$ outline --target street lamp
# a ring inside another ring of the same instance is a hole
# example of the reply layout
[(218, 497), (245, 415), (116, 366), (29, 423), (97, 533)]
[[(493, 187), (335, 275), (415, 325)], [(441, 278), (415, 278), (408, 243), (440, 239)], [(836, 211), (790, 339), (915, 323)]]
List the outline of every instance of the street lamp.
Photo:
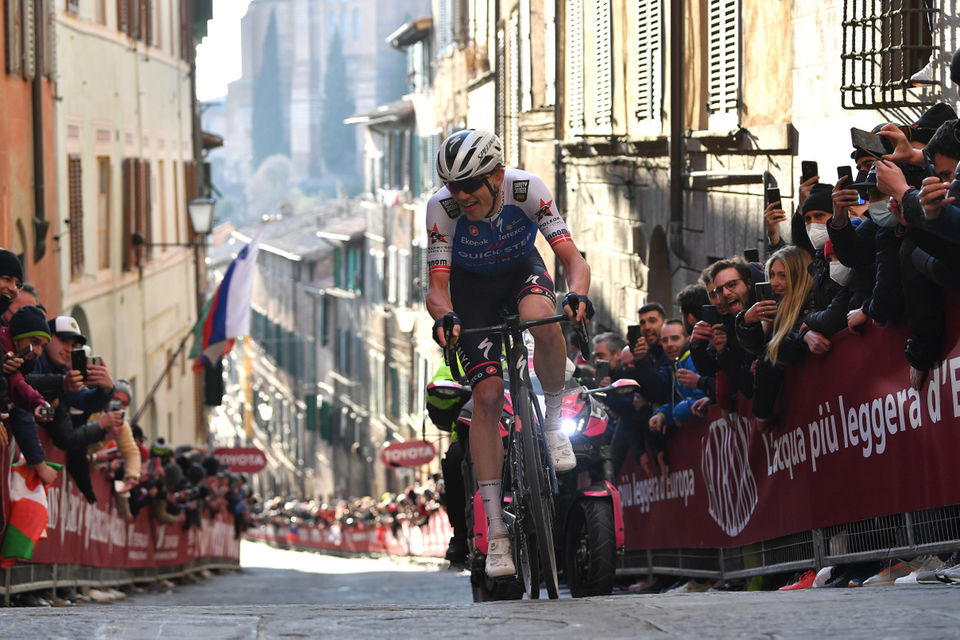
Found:
[[(201, 236), (207, 236), (212, 230), (216, 200), (208, 198), (197, 198), (187, 202), (188, 213), (194, 234)], [(205, 239), (199, 242), (189, 243), (160, 243), (148, 242), (140, 233), (134, 232), (131, 236), (131, 241), (134, 247), (142, 246), (153, 247), (200, 247), (205, 246)]]

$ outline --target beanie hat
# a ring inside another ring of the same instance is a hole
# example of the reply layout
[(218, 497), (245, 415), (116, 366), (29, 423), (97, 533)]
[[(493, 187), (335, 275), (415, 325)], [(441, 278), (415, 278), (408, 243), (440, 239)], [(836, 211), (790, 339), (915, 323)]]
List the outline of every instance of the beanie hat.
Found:
[(14, 340), (38, 336), (44, 337), (50, 339), (49, 328), (44, 314), (35, 306), (24, 306), (15, 312), (9, 322), (11, 335)]
[(132, 400), (133, 397), (132, 386), (130, 382), (124, 379), (115, 379), (114, 382), (114, 390), (124, 393)]
[(802, 205), (802, 211), (804, 214), (816, 210), (828, 212), (833, 212), (832, 191), (832, 186), (819, 183), (814, 186)]
[(917, 121), (913, 123), (910, 127), (913, 133), (911, 140), (916, 140), (925, 144), (929, 142), (937, 128), (945, 122), (952, 120), (956, 120), (958, 116), (954, 109), (946, 103), (937, 103), (924, 112)]
[(22, 265), (18, 257), (12, 252), (6, 249), (0, 249), (0, 276), (12, 276), (23, 282), (23, 272)]

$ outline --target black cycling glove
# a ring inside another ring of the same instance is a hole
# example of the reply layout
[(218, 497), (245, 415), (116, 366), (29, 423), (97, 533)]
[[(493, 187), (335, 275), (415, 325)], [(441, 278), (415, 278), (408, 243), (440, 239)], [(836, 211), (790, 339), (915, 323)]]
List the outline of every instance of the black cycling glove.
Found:
[(438, 329), (444, 327), (444, 323), (447, 318), (451, 319), (449, 325), (452, 331), (453, 326), (458, 326), (462, 324), (458, 316), (455, 312), (451, 311), (436, 319), (434, 324), (432, 333), (434, 341), (440, 346), (440, 343), (437, 332)]
[(563, 299), (562, 307), (569, 306), (571, 309), (578, 310), (580, 304), (584, 304), (586, 308), (585, 316), (587, 320), (591, 319), (594, 316), (595, 310), (593, 305), (589, 298), (585, 295), (576, 293), (571, 291), (567, 293)]

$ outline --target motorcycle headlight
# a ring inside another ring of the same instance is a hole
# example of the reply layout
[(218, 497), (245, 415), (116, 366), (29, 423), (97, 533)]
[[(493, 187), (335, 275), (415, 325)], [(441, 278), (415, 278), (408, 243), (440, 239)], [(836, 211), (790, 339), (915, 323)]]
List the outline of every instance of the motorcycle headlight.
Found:
[(574, 435), (577, 431), (577, 421), (573, 419), (569, 418), (564, 418), (561, 424), (561, 428), (562, 432), (568, 436)]

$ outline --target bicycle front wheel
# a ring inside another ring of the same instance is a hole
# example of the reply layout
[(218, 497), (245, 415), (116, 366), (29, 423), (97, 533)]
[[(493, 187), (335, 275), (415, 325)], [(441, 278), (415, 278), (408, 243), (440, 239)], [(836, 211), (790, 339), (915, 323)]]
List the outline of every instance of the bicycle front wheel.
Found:
[(549, 598), (554, 599), (559, 597), (557, 570), (553, 532), (554, 508), (552, 486), (550, 479), (550, 469), (547, 462), (548, 451), (542, 446), (544, 440), (540, 436), (541, 428), (535, 417), (529, 394), (524, 394), (523, 400), (518, 403), (518, 416), (521, 422), (520, 440), (522, 449), (521, 459), (525, 493), (526, 512), (532, 525), (540, 562), (540, 569)]

